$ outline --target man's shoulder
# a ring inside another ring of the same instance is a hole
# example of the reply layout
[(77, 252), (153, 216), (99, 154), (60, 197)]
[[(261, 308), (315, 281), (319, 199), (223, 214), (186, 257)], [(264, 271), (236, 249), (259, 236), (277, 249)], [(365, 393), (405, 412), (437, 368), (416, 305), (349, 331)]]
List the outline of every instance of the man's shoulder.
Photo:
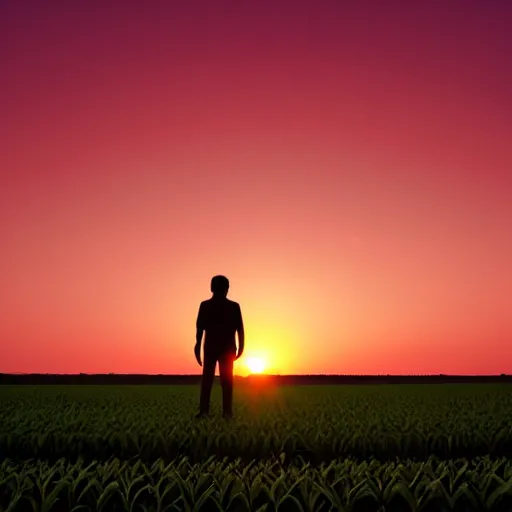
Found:
[[(240, 306), (238, 302), (225, 298), (222, 302), (226, 305), (231, 308), (240, 308)], [(208, 307), (213, 304), (218, 303), (211, 298), (205, 300), (200, 303), (200, 307)]]

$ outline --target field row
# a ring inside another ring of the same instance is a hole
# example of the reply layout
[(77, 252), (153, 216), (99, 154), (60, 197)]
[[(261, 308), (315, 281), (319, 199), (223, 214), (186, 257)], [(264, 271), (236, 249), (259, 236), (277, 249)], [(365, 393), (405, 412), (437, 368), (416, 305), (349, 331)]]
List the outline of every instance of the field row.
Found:
[(424, 459), (432, 455), (443, 459), (485, 456), (501, 457), (512, 455), (512, 394), (508, 385), (446, 386), (359, 386), (236, 389), (236, 418), (229, 423), (220, 419), (220, 397), (218, 387), (213, 394), (213, 418), (202, 421), (192, 420), (197, 408), (197, 389), (190, 387), (117, 387), (113, 386), (41, 387), (0, 387), (0, 455), (14, 459), (40, 458), (54, 461), (61, 457), (106, 460), (112, 457), (127, 459), (134, 457), (150, 462), (160, 458), (170, 460), (178, 456), (187, 456), (196, 463), (210, 456), (240, 458), (246, 460), (268, 458), (284, 453), (289, 461), (298, 456), (315, 463), (346, 456), (360, 459), (392, 460), (396, 458)]
[(356, 433), (343, 429), (321, 432), (312, 428), (303, 432), (282, 433), (274, 428), (263, 431), (232, 430), (228, 425), (219, 425), (209, 421), (188, 429), (176, 428), (167, 434), (129, 430), (104, 434), (91, 434), (67, 432), (31, 432), (20, 435), (0, 433), (0, 455), (14, 459), (35, 458), (54, 460), (64, 456), (72, 460), (81, 457), (87, 460), (105, 460), (114, 456), (126, 459), (136, 457), (148, 462), (159, 458), (170, 460), (176, 457), (186, 455), (192, 460), (199, 461), (211, 455), (233, 458), (240, 457), (247, 461), (256, 458), (268, 458), (284, 452), (289, 460), (300, 457), (313, 463), (318, 463), (330, 459), (350, 456), (360, 459), (375, 458), (379, 460), (392, 460), (396, 457), (422, 459), (432, 455), (445, 459), (464, 456), (470, 457), (488, 455), (495, 457), (510, 455), (512, 451), (512, 427), (497, 432), (472, 434), (455, 432), (449, 435), (436, 429), (423, 438), (419, 433), (374, 432)]
[(63, 459), (53, 464), (37, 462), (12, 463), (5, 460), (0, 466), (0, 510), (19, 511), (34, 510), (151, 511), (227, 510), (232, 511), (280, 510), (285, 511), (376, 511), (380, 510), (407, 511), (512, 511), (512, 461), (487, 458), (438, 462), (432, 459), (422, 462), (381, 463), (377, 461), (358, 463), (352, 460), (334, 461), (314, 468), (305, 463), (283, 467), (282, 460), (252, 462), (247, 465), (239, 460), (229, 462), (211, 459), (192, 465), (185, 457), (168, 464), (160, 460), (148, 466), (141, 462), (123, 462), (116, 459), (107, 462), (86, 464), (80, 461), (72, 464)]

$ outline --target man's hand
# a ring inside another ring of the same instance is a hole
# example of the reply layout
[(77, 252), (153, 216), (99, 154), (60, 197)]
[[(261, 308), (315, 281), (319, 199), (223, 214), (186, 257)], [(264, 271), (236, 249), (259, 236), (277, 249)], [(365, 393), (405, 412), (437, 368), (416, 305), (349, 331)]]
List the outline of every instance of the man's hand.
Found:
[(201, 345), (196, 343), (194, 350), (195, 357), (200, 367), (201, 365), (202, 367), (201, 354)]
[(241, 350), (239, 349), (237, 354), (235, 358), (235, 361), (239, 359), (242, 355), (243, 353), (243, 349)]

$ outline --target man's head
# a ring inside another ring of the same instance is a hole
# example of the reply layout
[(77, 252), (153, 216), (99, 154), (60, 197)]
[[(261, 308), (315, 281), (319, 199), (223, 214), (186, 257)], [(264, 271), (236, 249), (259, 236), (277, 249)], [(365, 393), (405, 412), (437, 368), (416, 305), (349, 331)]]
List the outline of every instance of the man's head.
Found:
[(226, 277), (221, 275), (217, 275), (212, 278), (211, 283), (211, 290), (214, 295), (226, 297), (229, 289), (229, 281)]

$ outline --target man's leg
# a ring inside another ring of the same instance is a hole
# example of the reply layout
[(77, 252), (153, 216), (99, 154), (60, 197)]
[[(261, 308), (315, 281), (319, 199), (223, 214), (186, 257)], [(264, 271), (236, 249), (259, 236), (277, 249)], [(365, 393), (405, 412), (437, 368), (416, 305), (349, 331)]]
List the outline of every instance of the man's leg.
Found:
[(203, 364), (203, 370), (201, 383), (200, 406), (200, 415), (207, 415), (209, 412), (211, 392), (214, 379), (216, 364), (216, 360), (215, 358), (205, 354)]
[(223, 413), (225, 417), (231, 417), (233, 410), (232, 401), (233, 403), (233, 370), (234, 354), (229, 352), (222, 355), (219, 359), (219, 365), (220, 379), (222, 388), (223, 406)]

